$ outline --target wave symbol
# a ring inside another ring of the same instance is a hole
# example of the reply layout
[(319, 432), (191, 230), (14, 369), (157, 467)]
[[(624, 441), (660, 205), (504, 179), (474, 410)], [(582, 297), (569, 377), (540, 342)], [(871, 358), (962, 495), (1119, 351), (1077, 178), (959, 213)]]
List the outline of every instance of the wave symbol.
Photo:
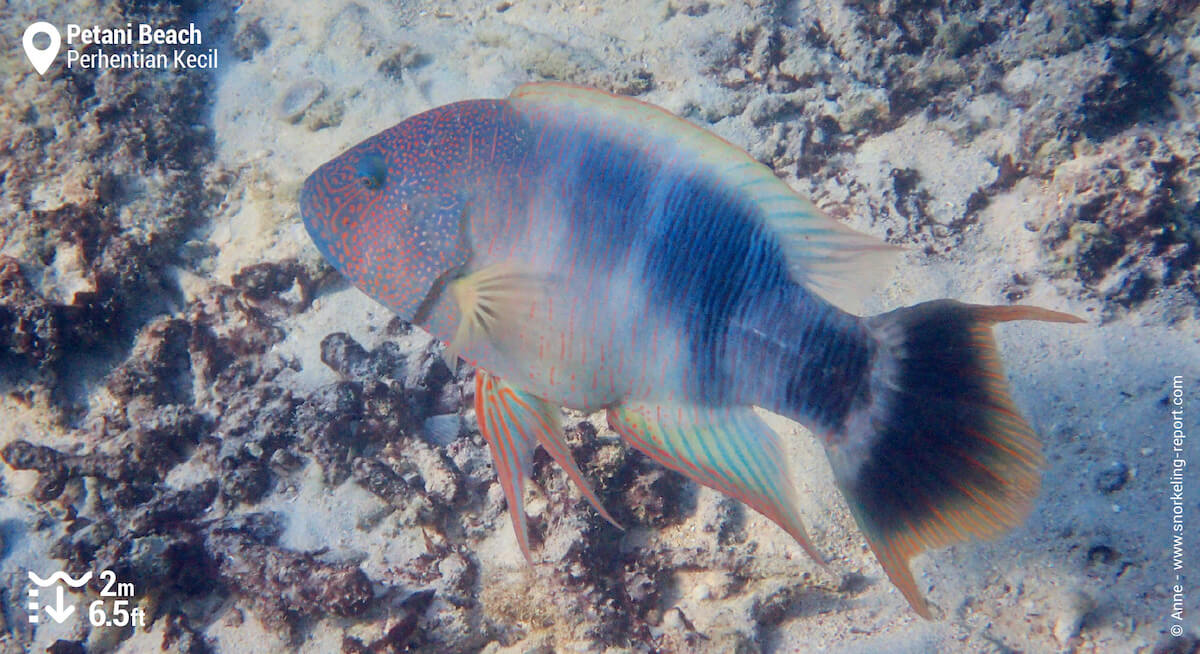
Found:
[(88, 571), (77, 580), (72, 578), (63, 571), (57, 571), (45, 579), (42, 578), (32, 571), (28, 571), (28, 576), (30, 580), (40, 587), (46, 587), (58, 582), (62, 582), (73, 588), (79, 588), (89, 582), (92, 576), (92, 572)]

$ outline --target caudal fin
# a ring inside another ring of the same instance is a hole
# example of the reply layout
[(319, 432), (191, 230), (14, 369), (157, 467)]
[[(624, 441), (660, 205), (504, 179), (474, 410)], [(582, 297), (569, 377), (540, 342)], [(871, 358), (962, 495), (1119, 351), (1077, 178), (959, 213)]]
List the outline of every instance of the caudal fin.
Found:
[(866, 320), (881, 348), (872, 372), (870, 405), (850, 414), (841, 433), (831, 435), (827, 449), (834, 473), (862, 530), (888, 576), (918, 613), (929, 619), (930, 611), (909, 570), (908, 561), (919, 552), (974, 538), (992, 538), (1021, 523), (1030, 510), (1040, 484), (1041, 443), (1012, 402), (991, 331), (994, 323), (1015, 320), (1083, 322), (1074, 316), (1033, 307), (989, 307), (942, 300), (899, 309)]

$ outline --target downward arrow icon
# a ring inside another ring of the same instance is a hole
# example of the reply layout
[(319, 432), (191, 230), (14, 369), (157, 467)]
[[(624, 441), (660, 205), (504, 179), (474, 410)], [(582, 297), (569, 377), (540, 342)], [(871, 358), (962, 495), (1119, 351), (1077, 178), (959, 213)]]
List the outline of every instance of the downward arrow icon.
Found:
[(72, 603), (64, 606), (64, 589), (60, 586), (56, 586), (57, 593), (55, 606), (46, 605), (44, 609), (48, 616), (57, 623), (61, 624), (75, 611), (75, 607)]

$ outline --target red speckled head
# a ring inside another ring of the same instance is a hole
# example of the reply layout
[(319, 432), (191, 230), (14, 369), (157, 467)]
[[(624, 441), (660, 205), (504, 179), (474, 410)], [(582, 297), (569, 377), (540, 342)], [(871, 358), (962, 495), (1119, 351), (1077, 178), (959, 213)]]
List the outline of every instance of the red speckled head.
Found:
[(471, 200), (468, 190), (479, 173), (475, 168), (483, 163), (474, 150), (503, 109), (503, 101), (479, 100), (448, 105), (420, 114), (366, 140), (323, 165), (306, 180), (301, 193), (301, 215), (307, 230), (324, 257), (356, 286), (393, 310), (403, 319), (412, 321), (433, 287), (466, 262), (469, 254), (465, 238), (465, 223)]

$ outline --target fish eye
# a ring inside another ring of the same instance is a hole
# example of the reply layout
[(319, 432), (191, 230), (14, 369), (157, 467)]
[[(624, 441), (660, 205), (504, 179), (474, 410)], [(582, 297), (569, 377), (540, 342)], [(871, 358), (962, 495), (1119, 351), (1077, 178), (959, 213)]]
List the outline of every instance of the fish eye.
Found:
[(386, 180), (386, 166), (382, 156), (372, 153), (364, 156), (357, 162), (355, 169), (357, 181), (364, 188), (368, 190), (375, 190), (383, 187)]

